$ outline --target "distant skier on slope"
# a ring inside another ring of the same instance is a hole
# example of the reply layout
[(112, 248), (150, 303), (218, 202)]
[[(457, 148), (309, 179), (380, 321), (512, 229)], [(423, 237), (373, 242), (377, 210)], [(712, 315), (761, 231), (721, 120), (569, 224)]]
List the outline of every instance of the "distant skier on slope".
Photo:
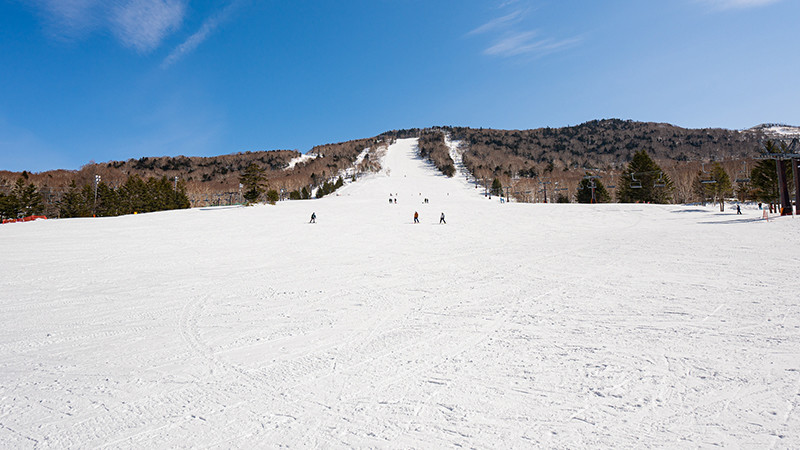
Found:
[(316, 223), (315, 221), (316, 217), (315, 212), (312, 212), (311, 218), (309, 223)]
[(736, 212), (738, 216), (739, 215), (742, 214), (741, 210), (740, 205), (737, 204), (736, 208)]
[(418, 212), (415, 211), (414, 216), (414, 223), (420, 223), (419, 220), (419, 216)]
[(440, 218), (440, 224), (446, 224), (445, 217), (445, 215), (442, 211)]

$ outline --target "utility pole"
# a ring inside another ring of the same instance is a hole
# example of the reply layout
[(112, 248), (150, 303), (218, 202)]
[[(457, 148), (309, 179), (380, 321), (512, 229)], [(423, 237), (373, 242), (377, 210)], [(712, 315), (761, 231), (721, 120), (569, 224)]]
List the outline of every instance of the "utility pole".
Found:
[(94, 203), (93, 206), (93, 217), (96, 217), (96, 207), (98, 191), (98, 186), (101, 179), (101, 175), (95, 175)]

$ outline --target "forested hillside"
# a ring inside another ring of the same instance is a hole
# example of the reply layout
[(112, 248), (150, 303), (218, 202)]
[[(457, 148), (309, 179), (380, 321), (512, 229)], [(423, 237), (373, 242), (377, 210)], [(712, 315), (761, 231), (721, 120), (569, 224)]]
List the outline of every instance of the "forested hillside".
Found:
[(544, 190), (549, 186), (550, 193), (561, 194), (574, 201), (580, 181), (587, 173), (602, 177), (607, 185), (613, 186), (631, 181), (619, 177), (636, 152), (642, 150), (648, 153), (671, 178), (674, 183), (673, 200), (677, 202), (702, 201), (693, 191), (694, 180), (713, 162), (720, 162), (730, 174), (732, 178), (752, 169), (755, 157), (759, 155), (760, 141), (765, 137), (759, 129), (740, 131), (721, 129), (686, 129), (667, 124), (638, 122), (614, 119), (592, 121), (572, 127), (525, 130), (503, 130), (456, 127), (442, 127), (443, 131), (462, 143), (463, 162), (470, 173), (482, 180), (500, 179), (503, 184), (513, 183), (521, 199), (543, 199)]
[[(221, 205), (242, 202), (239, 186), (240, 176), (249, 165), (255, 164), (264, 170), (268, 187), (287, 197), (289, 192), (306, 187), (310, 190), (334, 179), (342, 172), (349, 168), (353, 172), (368, 171), (378, 167), (377, 158), (367, 153), (362, 155), (365, 149), (380, 147), (380, 138), (368, 138), (341, 143), (325, 144), (312, 148), (304, 159), (298, 151), (283, 150), (246, 152), (212, 157), (146, 157), (124, 161), (85, 164), (80, 170), (57, 170), (38, 173), (0, 171), (0, 194), (10, 194), (19, 179), (37, 188), (42, 197), (42, 206), (39, 212), (58, 218), (65, 196), (69, 194), (73, 183), (80, 189), (94, 186), (97, 175), (102, 184), (112, 189), (125, 185), (130, 177), (164, 179), (174, 183), (176, 176), (192, 206)], [(360, 154), (362, 159), (356, 168), (356, 161)]]
[(392, 130), (375, 137), (313, 147), (305, 156), (294, 150), (252, 151), (212, 157), (154, 157), (97, 163), (92, 162), (75, 171), (59, 170), (37, 173), (0, 171), (0, 193), (10, 194), (19, 178), (37, 188), (42, 195), (44, 213), (57, 217), (59, 204), (73, 182), (80, 188), (94, 185), (97, 175), (108, 188), (119, 188), (132, 176), (180, 181), (192, 206), (218, 205), (240, 202), (239, 180), (244, 170), (253, 163), (264, 169), (268, 189), (277, 191), (282, 199), (305, 188), (310, 192), (326, 183), (333, 184), (340, 175), (350, 176), (379, 169), (380, 149), (396, 138), (419, 137), (420, 154), (449, 177), (456, 173), (444, 136), (460, 142), (463, 164), (472, 176), (488, 186), (496, 179), (504, 186), (511, 186), (520, 201), (543, 201), (547, 189), (551, 199), (559, 197), (564, 201), (576, 201), (582, 178), (587, 174), (599, 177), (613, 196), (615, 185), (631, 181), (623, 178), (623, 171), (636, 152), (644, 150), (672, 180), (672, 202), (688, 202), (702, 200), (698, 195), (697, 180), (713, 162), (719, 162), (731, 179), (742, 178), (752, 169), (764, 137), (763, 127), (742, 131), (719, 129), (686, 129), (667, 124), (606, 119), (595, 120), (571, 127), (524, 130), (505, 130), (459, 127)]

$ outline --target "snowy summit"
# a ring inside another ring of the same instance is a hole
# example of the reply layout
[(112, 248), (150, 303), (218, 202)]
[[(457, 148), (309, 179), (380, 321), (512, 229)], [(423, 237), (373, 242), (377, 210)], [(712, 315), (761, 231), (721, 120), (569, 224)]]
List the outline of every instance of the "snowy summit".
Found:
[(430, 448), (449, 447), (503, 448), (694, 447), (797, 448), (800, 444), (800, 303), (791, 282), (796, 276), (800, 235), (791, 216), (765, 222), (758, 207), (744, 204), (742, 216), (697, 206), (608, 204), (519, 204), (486, 198), (460, 174), (448, 179), (417, 156), (415, 138), (392, 143), (381, 162), (383, 169), (318, 200), (289, 201), (273, 206), (204, 208), (110, 218), (49, 220), (0, 226), (4, 262), (0, 277), (0, 365), (0, 448), (81, 447), (171, 448), (356, 447)]

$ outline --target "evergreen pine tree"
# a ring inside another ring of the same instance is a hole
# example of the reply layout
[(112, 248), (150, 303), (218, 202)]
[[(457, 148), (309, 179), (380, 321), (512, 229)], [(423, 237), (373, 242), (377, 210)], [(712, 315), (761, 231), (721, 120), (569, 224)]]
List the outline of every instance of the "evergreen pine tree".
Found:
[(33, 183), (25, 184), (24, 178), (20, 177), (12, 190), (11, 194), (15, 199), (17, 216), (24, 217), (40, 214), (44, 210), (43, 198)]
[(498, 178), (494, 178), (493, 183), (492, 181), (491, 192), (490, 190), (491, 195), (499, 196), (502, 195), (502, 184)]
[(12, 195), (6, 195), (0, 192), (0, 220), (10, 219), (17, 218), (17, 210), (18, 210), (16, 198)]
[(149, 197), (146, 183), (137, 175), (130, 175), (125, 182), (119, 189), (120, 203), (120, 208), (121, 214), (128, 214), (149, 212)]
[(78, 187), (73, 179), (68, 190), (62, 197), (59, 202), (60, 217), (66, 218), (75, 217), (87, 217), (91, 216), (91, 205), (83, 194), (83, 190)]
[[(775, 161), (770, 159), (759, 161), (751, 171), (750, 178), (752, 188), (757, 201), (769, 203), (777, 203), (780, 196), (778, 188), (778, 174)], [(790, 165), (786, 165), (785, 176), (791, 186), (793, 179), (793, 175)]]
[(618, 183), (617, 192), (618, 201), (622, 203), (669, 203), (674, 186), (672, 181), (650, 157), (643, 149), (635, 153), (631, 161), (623, 172)]
[(266, 194), (267, 200), (269, 204), (274, 205), (280, 200), (280, 195), (277, 190), (273, 189), (269, 189)]
[(591, 179), (583, 178), (578, 185), (578, 190), (576, 196), (577, 203), (592, 203), (592, 190), (591, 185), (593, 181), (595, 185), (594, 191), (596, 203), (611, 203), (611, 197), (603, 184), (598, 178)]
[(250, 163), (238, 180), (243, 186), (243, 197), (248, 204), (256, 202), (265, 191), (265, 185), (267, 181), (263, 168), (254, 163)]
[(704, 189), (704, 197), (709, 198), (720, 204), (720, 211), (724, 211), (724, 197), (733, 195), (733, 187), (729, 176), (723, 167), (719, 162), (715, 162), (710, 174), (709, 180), (714, 181), (713, 183), (701, 183)]

